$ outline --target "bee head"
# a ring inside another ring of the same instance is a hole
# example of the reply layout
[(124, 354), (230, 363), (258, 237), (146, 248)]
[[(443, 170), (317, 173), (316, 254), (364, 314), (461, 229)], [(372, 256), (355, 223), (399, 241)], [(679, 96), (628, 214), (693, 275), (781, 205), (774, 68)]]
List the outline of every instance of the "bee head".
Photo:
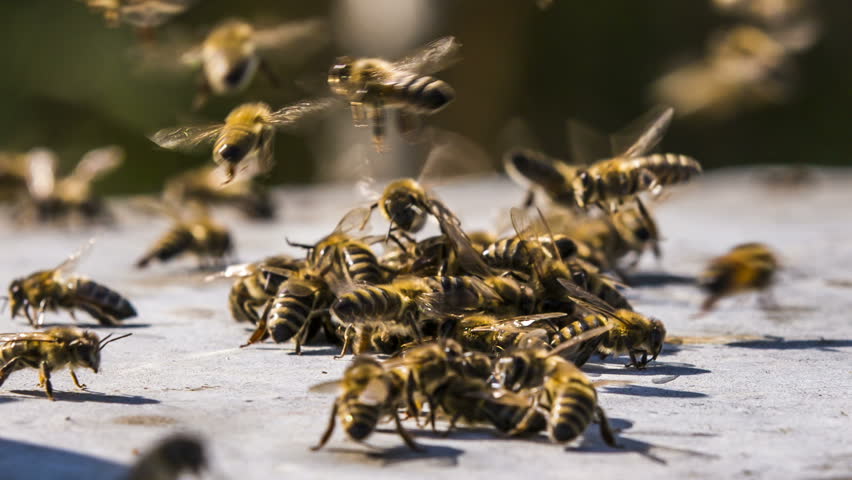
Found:
[(84, 332), (80, 337), (76, 338), (69, 343), (69, 347), (74, 360), (72, 363), (81, 367), (91, 369), (94, 373), (98, 373), (100, 362), (100, 341), (96, 334), (92, 332)]
[(348, 95), (348, 85), (352, 75), (352, 59), (349, 57), (339, 57), (329, 71), (328, 78), (328, 82), (329, 86), (334, 93), (340, 95)]
[(511, 390), (516, 390), (518, 386), (522, 383), (522, 378), (528, 367), (526, 360), (522, 355), (511, 355), (502, 357), (496, 362), (494, 369), (494, 377), (500, 385)]
[(423, 195), (419, 189), (413, 188), (407, 183), (401, 182), (392, 182), (385, 190), (381, 204), (382, 209), (386, 216), (395, 226), (404, 231), (414, 233), (422, 229), (425, 223), (427, 215), (423, 207), (424, 203)]
[(562, 235), (557, 235), (554, 239), (554, 245), (556, 249), (559, 253), (560, 257), (564, 258), (568, 258), (574, 256), (577, 252), (577, 246), (575, 242), (570, 238), (566, 236)]
[(200, 474), (207, 464), (207, 460), (200, 440), (194, 437), (186, 435), (176, 435), (163, 440), (155, 449), (154, 454), (159, 454), (162, 459), (176, 472), (180, 472), (187, 471), (193, 474)]
[(652, 355), (652, 360), (655, 360), (660, 353), (664, 345), (664, 341), (666, 336), (666, 330), (664, 325), (659, 319), (651, 319), (651, 330), (649, 336), (649, 342), (650, 352)]
[(26, 293), (23, 284), (23, 279), (16, 279), (9, 285), (9, 292), (8, 301), (10, 305), (12, 318), (15, 318), (18, 314), (20, 310), (27, 302)]

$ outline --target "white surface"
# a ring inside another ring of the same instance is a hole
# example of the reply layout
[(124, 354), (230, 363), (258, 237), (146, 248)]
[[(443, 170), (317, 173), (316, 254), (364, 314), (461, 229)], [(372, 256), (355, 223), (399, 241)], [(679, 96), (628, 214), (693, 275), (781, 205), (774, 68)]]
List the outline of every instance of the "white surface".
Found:
[[(635, 289), (629, 293), (638, 310), (665, 320), (670, 335), (752, 334), (778, 336), (786, 340), (728, 345), (666, 347), (657, 364), (640, 373), (615, 363), (591, 364), (585, 370), (605, 378), (629, 380), (633, 385), (603, 388), (600, 398), (625, 449), (606, 448), (593, 426), (580, 446), (562, 447), (539, 439), (500, 439), (485, 429), (462, 430), (445, 439), (408, 425), (429, 451), (412, 455), (395, 434), (376, 433), (368, 441), (384, 451), (353, 443), (338, 429), (324, 451), (309, 452), (325, 427), (333, 397), (307, 392), (309, 385), (338, 377), (349, 362), (330, 358), (337, 349), (326, 345), (309, 346), (304, 356), (292, 356), (292, 344), (235, 348), (248, 337), (247, 327), (232, 321), (226, 308), (228, 282), (204, 284), (189, 260), (135, 272), (131, 264), (167, 225), (166, 220), (132, 217), (115, 229), (98, 231), (98, 244), (78, 270), (129, 296), (142, 316), (121, 329), (135, 334), (105, 349), (101, 374), (79, 373), (92, 392), (78, 392), (64, 371), (52, 375), (58, 402), (48, 402), (37, 387), (37, 371), (16, 371), (0, 390), (3, 427), (0, 433), (0, 479), (62, 478), (91, 480), (117, 478), (139, 450), (174, 429), (198, 432), (208, 440), (216, 478), (410, 478), (850, 478), (852, 474), (852, 401), (852, 363), (851, 288), (828, 285), (825, 280), (852, 280), (852, 250), (849, 246), (852, 175), (842, 170), (823, 175), (817, 185), (786, 193), (768, 190), (743, 172), (710, 175), (674, 194), (656, 209), (665, 238), (663, 268), (672, 274), (695, 275), (709, 258), (743, 241), (764, 241), (777, 249), (788, 267), (774, 293), (784, 309), (767, 316), (750, 296), (723, 301), (715, 313), (693, 320), (702, 296), (693, 286), (680, 284)], [(328, 188), (282, 192), (283, 216), (276, 224), (251, 224), (222, 214), (235, 228), (239, 257), (246, 261), (287, 250), (284, 237), (308, 243), (327, 233), (355, 200), (350, 188)], [(57, 263), (92, 234), (44, 229), (13, 232), (8, 224), (0, 241), (1, 282)], [(439, 188), (440, 197), (460, 214), (467, 228), (490, 227), (502, 208), (517, 203), (522, 194), (503, 180)], [(26, 322), (5, 318), (5, 331), (27, 331)], [(69, 323), (68, 315), (49, 315), (47, 323)], [(646, 258), (643, 271), (660, 271), (654, 261)], [(680, 375), (668, 384), (653, 384), (652, 379)]]

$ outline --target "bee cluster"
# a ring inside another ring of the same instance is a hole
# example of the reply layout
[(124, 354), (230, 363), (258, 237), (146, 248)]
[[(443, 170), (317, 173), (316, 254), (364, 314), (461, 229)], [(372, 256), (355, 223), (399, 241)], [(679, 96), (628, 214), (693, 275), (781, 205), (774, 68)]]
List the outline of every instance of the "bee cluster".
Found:
[[(580, 369), (593, 355), (629, 357), (626, 367), (644, 369), (661, 354), (667, 334), (664, 324), (635, 310), (623, 292), (630, 273), (646, 250), (661, 256), (659, 227), (643, 198), (658, 196), (664, 188), (687, 182), (703, 171), (698, 161), (680, 153), (652, 153), (673, 117), (673, 108), (658, 108), (641, 117), (632, 140), (609, 157), (583, 167), (528, 149), (510, 149), (503, 161), (509, 176), (528, 191), (527, 202), (508, 213), (514, 232), (466, 231), (454, 211), (416, 178), (391, 181), (372, 205), (352, 208), (329, 234), (312, 244), (291, 243), (303, 256), (277, 255), (251, 263), (232, 265), (212, 276), (234, 279), (227, 301), (234, 320), (255, 325), (244, 348), (264, 341), (293, 342), (297, 354), (322, 331), (327, 341), (341, 346), (340, 356), (356, 354), (341, 380), (316, 386), (316, 390), (337, 389), (328, 427), (315, 449), (326, 445), (338, 420), (349, 437), (362, 441), (388, 418), (409, 447), (420, 448), (403, 425), (402, 416), (435, 425), (438, 417), (449, 419), (449, 432), (459, 423), (490, 426), (504, 435), (528, 435), (545, 430), (553, 443), (571, 442), (596, 421), (607, 444), (617, 445), (593, 383)], [(456, 94), (446, 82), (431, 76), (457, 59), (461, 45), (454, 37), (437, 39), (402, 60), (341, 57), (331, 66), (327, 81), (333, 96), (297, 102), (277, 110), (262, 102), (236, 106), (221, 124), (163, 129), (150, 138), (163, 148), (180, 149), (212, 144), (213, 165), (180, 175), (167, 183), (163, 201), (152, 206), (174, 218), (174, 226), (135, 263), (140, 268), (192, 252), (207, 266), (222, 266), (233, 250), (229, 230), (208, 217), (206, 205), (231, 204), (252, 217), (271, 218), (275, 206), (256, 184), (256, 176), (272, 169), (274, 133), (346, 104), (356, 124), (369, 124), (375, 149), (385, 151), (387, 115), (394, 113), (401, 134), (411, 133), (423, 118), (451, 104)], [(55, 154), (42, 150), (2, 157), (3, 175), (27, 185), (37, 218), (73, 215), (94, 218), (105, 211), (90, 191), (90, 182), (121, 164), (121, 150), (110, 147), (87, 153), (70, 176), (55, 180)], [(104, 325), (119, 325), (137, 312), (120, 293), (84, 277), (68, 274), (82, 254), (76, 253), (58, 267), (14, 280), (8, 290), (13, 317), (22, 314), (38, 328), (46, 311), (81, 309)], [(311, 34), (324, 27), (313, 21), (265, 32), (231, 20), (218, 27), (192, 55), (202, 66), (204, 80), (196, 101), (245, 88), (256, 72), (273, 73), (257, 51), (263, 44)], [(2, 335), (0, 385), (14, 369), (36, 368), (48, 397), (53, 398), (49, 372), (68, 366), (78, 388), (74, 366), (98, 370), (101, 349), (111, 341), (75, 328), (57, 327), (47, 331)], [(709, 293), (705, 311), (726, 295), (769, 286), (779, 263), (765, 246), (749, 243), (714, 261), (700, 281)], [(152, 28), (190, 4), (176, 1), (88, 2), (112, 20)], [(388, 225), (379, 236), (367, 230), (377, 209)], [(438, 235), (420, 235), (431, 220), (438, 224)]]

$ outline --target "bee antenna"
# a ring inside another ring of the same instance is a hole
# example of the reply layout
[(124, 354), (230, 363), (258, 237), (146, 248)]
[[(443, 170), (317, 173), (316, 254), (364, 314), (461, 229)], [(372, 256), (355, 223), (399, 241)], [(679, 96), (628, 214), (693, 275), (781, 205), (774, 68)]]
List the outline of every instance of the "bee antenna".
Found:
[(99, 342), (98, 351), (101, 351), (108, 344), (115, 341), (128, 337), (132, 335), (132, 333), (128, 333), (117, 337), (111, 338), (113, 334), (111, 333), (105, 337)]
[(289, 238), (285, 238), (286, 241), (289, 246), (311, 250), (309, 249), (315, 248), (313, 247), (315, 246), (298, 243), (292, 242)]

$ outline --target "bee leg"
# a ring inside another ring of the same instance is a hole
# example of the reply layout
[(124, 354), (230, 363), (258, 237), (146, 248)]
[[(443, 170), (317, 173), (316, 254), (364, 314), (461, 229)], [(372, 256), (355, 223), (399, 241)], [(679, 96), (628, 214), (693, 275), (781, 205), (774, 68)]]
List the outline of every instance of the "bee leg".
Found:
[(275, 89), (281, 88), (281, 84), (280, 80), (278, 76), (271, 67), (269, 63), (264, 58), (260, 58), (259, 65), (259, 70), (265, 75), (267, 79), (270, 83)]
[(441, 436), (445, 438), (449, 436), (456, 428), (456, 424), (461, 417), (461, 413), (457, 413), (451, 417), (448, 428), (443, 432), (442, 431)]
[(535, 192), (531, 189), (529, 190), (528, 190), (523, 202), (522, 205), (523, 208), (529, 208), (533, 206), (535, 202)]
[(44, 299), (39, 305), (37, 313), (37, 317), (36, 328), (40, 328), (43, 324), (44, 319), (44, 315), (46, 308), (47, 303), (47, 299)]
[(35, 328), (36, 326), (31, 309), (31, 305), (28, 301), (24, 305), (24, 312), (31, 326)]
[(13, 371), (14, 371), (18, 361), (19, 361), (19, 357), (13, 357), (3, 365), (0, 369), (0, 387), (2, 385), (11, 373)]
[(349, 326), (348, 324), (344, 333), (344, 339), (342, 349), (339, 355), (334, 356), (334, 359), (339, 359), (344, 358), (347, 352), (351, 345), (352, 341), (352, 337), (354, 330), (354, 326), (350, 324)]
[(272, 306), (272, 299), (268, 299), (262, 315), (259, 319), (254, 330), (247, 343), (239, 346), (243, 348), (263, 340), (268, 336), (267, 327), (267, 319)]
[(417, 427), (421, 428), (420, 419), (420, 411), (414, 399), (414, 393), (416, 389), (416, 384), (413, 376), (410, 372), (407, 377), (406, 392), (406, 404), (409, 417), (414, 416)]
[(316, 451), (322, 448), (327, 442), (330, 438), (333, 432), (335, 426), (338, 409), (338, 399), (335, 399), (331, 412), (328, 425), (320, 440), (318, 444), (309, 448), (313, 451)]
[[(539, 405), (539, 399), (537, 395), (533, 400), (532, 404), (519, 422), (506, 434), (509, 436), (519, 435), (527, 432), (530, 423), (537, 413), (542, 414), (543, 409)], [(543, 414), (547, 419), (547, 412), (545, 411)]]
[(694, 317), (700, 316), (712, 310), (716, 303), (721, 297), (715, 295), (711, 295), (703, 302), (701, 308), (701, 312)]
[(303, 325), (299, 329), (294, 336), (295, 352), (297, 355), (301, 355), (301, 345), (307, 341), (307, 337), (310, 331), (310, 326), (316, 317), (312, 312), (308, 317)]
[(599, 424), (602, 437), (607, 444), (608, 445), (615, 448), (622, 448), (616, 441), (615, 436), (608, 421), (606, 414), (600, 406), (596, 406), (596, 412), (597, 420)]
[(46, 362), (41, 362), (40, 366), (39, 375), (40, 385), (44, 388), (47, 398), (52, 401), (56, 401), (53, 392), (52, 385), (50, 381), (50, 370)]
[(75, 313), (73, 309), (69, 309), (69, 314), (72, 319), (73, 323), (77, 324), (78, 323), (79, 323)]
[(201, 75), (198, 85), (198, 89), (195, 97), (192, 104), (192, 109), (196, 111), (201, 109), (207, 102), (209, 98), (212, 91), (208, 82), (205, 75)]
[(363, 127), (367, 125), (367, 119), (366, 108), (361, 101), (351, 101), (350, 104), (351, 114), (352, 112), (353, 124), (357, 127)]
[(635, 351), (631, 350), (630, 352), (629, 350), (630, 362), (626, 364), (625, 363), (625, 368), (628, 368), (632, 366), (638, 368), (636, 369), (640, 369), (639, 363), (637, 362), (636, 355)]
[(415, 451), (423, 451), (423, 448), (417, 444), (411, 436), (409, 432), (404, 428), (399, 417), (399, 413), (395, 409), (393, 415), (397, 431), (400, 435), (407, 446), (411, 449)]
[(370, 108), (369, 112), (373, 130), (373, 142), (377, 152), (385, 152), (385, 147), (384, 143), (386, 132), (386, 111), (381, 103), (376, 103)]
[(75, 385), (77, 387), (82, 390), (86, 390), (87, 386), (85, 384), (81, 384), (78, 379), (74, 370), (69, 370), (70, 374)]

